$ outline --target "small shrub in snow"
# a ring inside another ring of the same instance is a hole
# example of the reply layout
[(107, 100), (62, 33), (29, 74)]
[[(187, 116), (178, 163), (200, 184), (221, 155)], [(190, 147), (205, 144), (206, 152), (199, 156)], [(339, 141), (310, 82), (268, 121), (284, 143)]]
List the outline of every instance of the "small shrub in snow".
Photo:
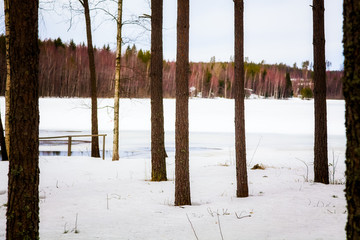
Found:
[(313, 98), (313, 93), (311, 89), (312, 88), (306, 87), (302, 89), (301, 92), (302, 99), (309, 99)]

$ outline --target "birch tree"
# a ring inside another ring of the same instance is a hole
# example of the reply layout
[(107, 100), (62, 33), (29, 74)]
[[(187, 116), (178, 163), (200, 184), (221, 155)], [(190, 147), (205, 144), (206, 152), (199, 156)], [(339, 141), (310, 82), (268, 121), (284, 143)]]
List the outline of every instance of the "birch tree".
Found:
[(122, 0), (118, 0), (118, 6), (117, 29), (117, 39), (116, 58), (115, 79), (115, 83), (114, 106), (114, 120), (113, 143), (113, 155), (112, 160), (115, 161), (119, 160), (119, 108), (120, 88), (121, 66), (121, 55), (122, 33), (122, 10), (123, 2)]

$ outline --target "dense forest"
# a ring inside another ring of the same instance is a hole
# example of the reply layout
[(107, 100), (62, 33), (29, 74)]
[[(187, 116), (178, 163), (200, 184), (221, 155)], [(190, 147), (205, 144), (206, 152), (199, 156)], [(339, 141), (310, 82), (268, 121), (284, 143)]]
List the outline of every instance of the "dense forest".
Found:
[[(41, 97), (90, 97), (90, 90), (87, 47), (83, 44), (77, 45), (72, 41), (65, 43), (59, 38), (54, 40), (49, 39), (43, 41), (39, 40), (40, 51), (39, 78), (39, 92)], [(313, 86), (312, 78), (313, 72), (308, 61), (303, 62), (301, 68), (295, 65), (291, 67), (281, 63), (274, 65), (250, 62), (245, 59), (245, 85), (247, 97), (251, 93), (266, 97), (281, 98), (303, 95), (310, 97)], [(208, 62), (190, 62), (189, 92), (193, 96), (208, 98), (217, 97), (234, 98), (233, 80), (234, 76), (234, 62), (218, 62), (214, 57)], [(121, 84), (121, 97), (142, 98), (150, 97), (150, 81), (149, 77), (150, 65), (150, 51), (138, 50), (134, 44), (127, 47), (122, 57)], [(114, 91), (115, 61), (115, 53), (107, 46), (100, 48), (95, 48), (95, 57), (97, 73), (97, 84), (98, 96), (105, 98), (113, 97)], [(176, 62), (164, 61), (163, 66), (163, 80), (164, 98), (175, 98), (175, 72)], [(342, 99), (342, 71), (327, 71), (327, 98), (336, 99)], [(4, 36), (0, 36), (0, 94), (4, 96), (6, 71), (5, 52), (5, 41)]]

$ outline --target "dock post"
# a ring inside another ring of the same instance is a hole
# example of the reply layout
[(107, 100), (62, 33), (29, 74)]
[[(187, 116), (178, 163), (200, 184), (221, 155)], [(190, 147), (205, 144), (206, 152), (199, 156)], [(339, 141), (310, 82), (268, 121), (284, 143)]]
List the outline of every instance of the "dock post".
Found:
[(103, 135), (103, 160), (105, 160), (105, 139), (106, 135)]
[(71, 156), (71, 151), (72, 137), (70, 136), (68, 136), (68, 156)]

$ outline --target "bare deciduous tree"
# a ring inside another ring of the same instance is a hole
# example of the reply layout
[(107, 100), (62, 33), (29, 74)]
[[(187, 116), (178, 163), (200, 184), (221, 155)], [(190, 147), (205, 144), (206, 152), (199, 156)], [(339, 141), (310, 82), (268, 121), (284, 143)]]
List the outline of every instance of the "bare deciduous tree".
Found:
[(114, 133), (113, 140), (113, 155), (112, 160), (114, 161), (119, 160), (119, 107), (120, 87), (121, 65), (121, 56), (122, 34), (122, 8), (123, 4), (122, 0), (118, 0), (118, 8), (117, 29), (117, 38), (116, 59), (115, 80), (114, 106), (114, 128), (113, 135)]
[[(96, 71), (95, 64), (94, 51), (92, 41), (91, 22), (89, 4), (88, 0), (79, 0), (84, 9), (85, 20), (86, 26), (87, 42), (88, 48), (89, 64), (90, 74), (91, 96), (91, 135), (98, 135), (98, 128), (97, 105), (97, 96)], [(100, 157), (98, 136), (92, 136), (91, 153), (91, 157)]]

